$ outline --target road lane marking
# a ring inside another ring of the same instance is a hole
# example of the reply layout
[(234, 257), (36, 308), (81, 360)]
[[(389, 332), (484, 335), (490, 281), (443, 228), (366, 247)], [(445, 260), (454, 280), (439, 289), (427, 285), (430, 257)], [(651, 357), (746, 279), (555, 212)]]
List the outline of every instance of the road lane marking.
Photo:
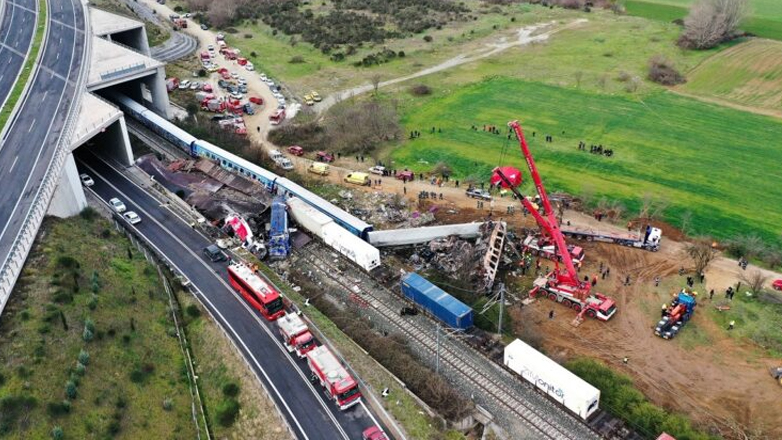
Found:
[[(137, 203), (133, 201), (137, 210), (145, 214), (147, 218), (156, 224), (194, 258), (231, 293), (234, 298), (250, 315), (283, 353), (284, 358), (290, 363), (321, 405), (345, 440), (350, 440), (332, 413), (320, 397), (320, 393), (315, 390), (311, 383), (287, 353), (278, 340), (256, 314), (238, 294), (223, 278), (215, 275), (215, 271), (204, 262), (199, 255), (194, 252), (173, 233)], [(253, 353), (246, 345), (243, 340), (209, 298), (200, 291), (191, 280), (191, 284), (208, 303), (234, 335), (271, 386), (304, 437), (308, 439), (307, 435), (288, 405)], [(78, 161), (96, 176), (102, 180), (118, 194), (129, 201), (133, 200), (94, 169), (82, 161)], [(163, 252), (136, 227), (131, 225), (146, 241), (162, 255), (166, 256), (169, 261), (181, 274), (185, 273)], [(111, 168), (127, 181), (138, 188), (153, 200), (159, 202), (158, 200), (137, 184), (124, 176), (111, 165), (104, 161), (105, 165)], [(90, 189), (101, 200), (106, 203), (94, 190)], [(177, 218), (182, 219), (174, 214)]]
[(12, 171), (16, 164), (18, 160), (18, 155), (17, 155), (14, 160), (9, 170), (9, 173), (12, 172)]
[(29, 134), (35, 125), (36, 119), (34, 118), (30, 125), (29, 130), (28, 128), (28, 132)]

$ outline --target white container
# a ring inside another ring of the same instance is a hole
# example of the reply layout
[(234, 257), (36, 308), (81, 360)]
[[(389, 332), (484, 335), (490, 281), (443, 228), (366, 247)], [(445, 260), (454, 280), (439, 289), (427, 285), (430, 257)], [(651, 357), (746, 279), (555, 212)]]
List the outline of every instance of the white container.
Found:
[(380, 265), (380, 254), (378, 249), (349, 232), (332, 221), (321, 228), (323, 241), (329, 246), (348, 258), (365, 270), (370, 271)]
[(574, 413), (585, 420), (598, 409), (600, 394), (599, 390), (546, 356), (520, 340), (517, 339), (504, 348), (504, 365), (518, 374)]
[(286, 200), (289, 207), (289, 212), (297, 224), (316, 236), (323, 239), (322, 232), (322, 228), (326, 225), (334, 222), (331, 218), (311, 206), (297, 197), (292, 197)]

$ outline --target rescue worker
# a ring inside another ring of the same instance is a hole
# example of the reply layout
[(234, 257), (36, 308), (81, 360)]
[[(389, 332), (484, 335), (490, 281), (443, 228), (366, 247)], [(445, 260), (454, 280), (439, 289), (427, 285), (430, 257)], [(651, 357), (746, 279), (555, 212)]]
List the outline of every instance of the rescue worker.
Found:
[(664, 317), (666, 313), (668, 307), (667, 304), (663, 303), (662, 305), (661, 312), (661, 317)]
[(733, 320), (732, 319), (729, 323), (729, 325), (727, 330), (733, 330), (735, 325), (735, 321)]

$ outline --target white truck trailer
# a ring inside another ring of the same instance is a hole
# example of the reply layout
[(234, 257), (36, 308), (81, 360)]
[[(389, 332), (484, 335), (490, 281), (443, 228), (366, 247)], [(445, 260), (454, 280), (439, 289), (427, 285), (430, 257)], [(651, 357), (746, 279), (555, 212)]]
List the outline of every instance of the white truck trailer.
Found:
[(596, 388), (519, 339), (516, 339), (504, 349), (504, 365), (511, 370), (518, 374), (556, 401), (584, 420), (588, 419), (599, 408), (600, 391)]

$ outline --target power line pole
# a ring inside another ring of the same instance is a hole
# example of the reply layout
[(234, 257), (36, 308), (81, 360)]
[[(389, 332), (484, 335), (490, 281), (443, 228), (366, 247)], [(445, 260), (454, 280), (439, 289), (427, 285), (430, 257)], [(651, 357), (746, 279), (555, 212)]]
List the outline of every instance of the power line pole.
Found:
[(502, 325), (504, 306), (504, 300), (505, 288), (504, 283), (500, 283), (499, 285), (500, 293), (499, 291), (500, 297), (499, 302), (500, 304), (498, 324), (498, 334), (502, 335)]

